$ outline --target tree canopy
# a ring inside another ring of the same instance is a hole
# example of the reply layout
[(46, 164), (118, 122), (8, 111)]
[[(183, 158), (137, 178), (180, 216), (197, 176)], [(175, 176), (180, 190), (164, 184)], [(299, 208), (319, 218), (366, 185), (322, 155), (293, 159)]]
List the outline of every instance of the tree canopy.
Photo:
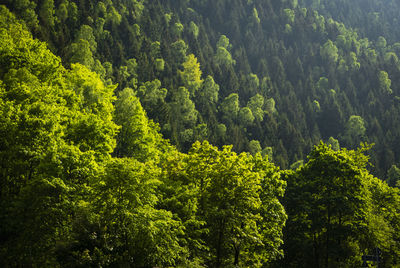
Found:
[(400, 260), (399, 189), (400, 167), (400, 64), (399, 2), (375, 0), (308, 1), (240, 0), (199, 1), (178, 0), (123, 0), (119, 1), (67, 0), (6, 0), (0, 8), (0, 267), (361, 267), (363, 255), (372, 255), (380, 249), (381, 267), (397, 267)]

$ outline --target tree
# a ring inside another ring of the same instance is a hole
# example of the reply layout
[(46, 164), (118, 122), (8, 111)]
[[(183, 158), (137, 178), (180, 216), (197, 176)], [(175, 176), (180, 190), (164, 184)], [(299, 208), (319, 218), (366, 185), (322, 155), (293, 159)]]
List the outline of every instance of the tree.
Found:
[(187, 44), (182, 40), (179, 40), (171, 44), (173, 58), (175, 62), (179, 65), (186, 61), (186, 52), (188, 48)]
[(158, 152), (156, 146), (161, 138), (157, 131), (156, 125), (147, 118), (146, 114), (134, 92), (131, 88), (126, 88), (120, 92), (118, 98), (115, 103), (116, 110), (115, 111), (115, 123), (122, 127), (117, 136), (117, 145), (115, 149), (115, 155), (119, 157), (131, 157), (141, 161), (145, 161), (148, 159), (156, 159)]
[(225, 118), (226, 118), (229, 120), (235, 120), (238, 114), (239, 110), (239, 98), (238, 94), (234, 93), (233, 93), (229, 95), (229, 96), (225, 98), (221, 104), (220, 108)]
[(148, 81), (143, 84), (143, 85), (139, 87), (138, 92), (138, 94), (142, 103), (149, 109), (153, 108), (160, 104), (164, 102), (167, 94), (167, 89), (163, 88), (161, 88), (161, 82), (157, 79), (153, 81)]
[(378, 75), (379, 83), (379, 88), (382, 93), (387, 94), (392, 94), (391, 84), (391, 80), (389, 78), (388, 73), (384, 71), (380, 71)]
[(165, 61), (161, 58), (157, 58), (156, 60), (155, 58), (155, 67), (157, 71), (162, 72), (164, 69), (165, 65)]
[[(33, 30), (37, 30), (39, 26), (39, 22), (37, 14), (35, 12), (36, 6), (37, 6), (35, 2), (28, 1), (24, 0), (18, 0), (16, 1), (11, 1), (8, 3), (12, 5), (12, 9), (17, 15), (18, 13), (18, 17), (23, 19), (28, 27)], [(5, 6), (4, 9), (6, 9)]]
[(83, 39), (79, 39), (79, 40), (71, 44), (71, 45), (68, 52), (69, 57), (69, 61), (72, 63), (79, 63), (88, 67), (89, 68), (93, 68), (94, 62), (93, 53), (92, 53), (90, 44), (87, 40)]
[(254, 158), (246, 153), (238, 155), (231, 151), (232, 146), (225, 146), (221, 151), (205, 142), (201, 143), (195, 142), (188, 154), (188, 164), (187, 168), (188, 178), (194, 179), (194, 183), (198, 188), (199, 213), (206, 223), (207, 232), (204, 237), (206, 243), (210, 250), (206, 263), (215, 267), (225, 267), (229, 265), (239, 265), (258, 267), (269, 260), (274, 258), (282, 241), (280, 241), (282, 224), (285, 219), (285, 213), (277, 198), (279, 195), (283, 194), (283, 183), (280, 179), (277, 171), (274, 166), (263, 159), (259, 154)]
[(365, 139), (365, 134), (366, 130), (364, 121), (362, 117), (361, 116), (351, 115), (345, 127), (345, 132), (343, 136), (343, 138), (346, 143), (349, 147), (354, 147), (356, 146)]
[(334, 64), (337, 62), (338, 58), (338, 50), (331, 40), (329, 40), (321, 47), (320, 52), (321, 58), (329, 62)]
[[(115, 144), (116, 125), (111, 121), (113, 112), (112, 97), (114, 86), (106, 87), (97, 75), (80, 65), (74, 65), (72, 70), (66, 70), (61, 64), (61, 60), (50, 52), (42, 42), (33, 39), (26, 28), (15, 22), (11, 14), (1, 7), (0, 23), (0, 63), (4, 65), (0, 73), (0, 153), (0, 266), (59, 266), (55, 253), (57, 246), (70, 237), (75, 205), (87, 193), (89, 178), (98, 174), (100, 161), (108, 157)], [(11, 23), (3, 23), (6, 19)], [(32, 228), (26, 228), (27, 224)]]
[(222, 47), (228, 50), (232, 49), (230, 44), (229, 38), (224, 35), (221, 35), (217, 43), (217, 47)]
[(250, 125), (254, 122), (255, 117), (253, 115), (251, 109), (247, 107), (244, 107), (240, 109), (238, 115), (238, 119), (241, 125), (245, 127), (249, 126)]
[(89, 43), (91, 52), (94, 53), (96, 52), (97, 47), (97, 43), (94, 36), (93, 31), (93, 30), (90, 26), (86, 25), (82, 25), (76, 37), (76, 41), (82, 40), (86, 40)]
[(207, 76), (207, 77), (204, 81), (200, 90), (198, 93), (199, 96), (203, 99), (205, 103), (212, 103), (216, 104), (218, 102), (219, 96), (219, 90), (220, 88), (218, 84), (216, 84), (212, 76)]
[(250, 154), (254, 155), (261, 152), (261, 148), (262, 149), (259, 141), (255, 140), (251, 140), (249, 143), (249, 150)]
[(266, 108), (266, 112), (267, 112), (272, 115), (272, 114), (276, 113), (275, 102), (276, 101), (272, 98), (268, 98), (270, 99), (267, 99), (265, 104)]
[[(77, 222), (81, 228), (68, 243), (72, 243), (74, 251), (66, 249), (64, 256), (70, 256), (69, 260), (75, 260), (68, 265), (77, 266), (77, 258), (70, 258), (75, 255), (86, 256), (86, 265), (107, 265), (143, 267), (161, 265), (175, 265), (184, 251), (183, 247), (179, 244), (179, 236), (183, 235), (183, 227), (181, 223), (173, 218), (171, 213), (165, 210), (155, 208), (158, 200), (156, 194), (157, 186), (161, 183), (158, 179), (160, 171), (153, 162), (141, 163), (135, 160), (124, 158), (120, 159), (114, 159), (108, 163), (102, 176), (94, 179), (92, 183), (93, 189), (89, 205), (86, 209), (85, 213), (90, 215), (88, 220)], [(86, 233), (81, 231), (88, 229)]]
[[(115, 146), (115, 137), (118, 128), (113, 121), (114, 106), (111, 102), (115, 100), (114, 91), (116, 86), (112, 85), (105, 85), (97, 74), (92, 72), (84, 66), (79, 64), (73, 64), (70, 72), (66, 73), (66, 85), (75, 92), (79, 99), (79, 106), (75, 107), (77, 109), (82, 109), (81, 113), (77, 113), (70, 116), (76, 120), (66, 131), (66, 137), (77, 145), (82, 151), (95, 150), (96, 154), (99, 158), (105, 157), (113, 151)], [(86, 116), (81, 115), (86, 112)]]
[(392, 165), (390, 169), (388, 170), (386, 182), (387, 182), (389, 186), (394, 187), (399, 186), (398, 183), (399, 185), (398, 181), (400, 180), (400, 170), (396, 165)]
[(40, 7), (39, 14), (40, 19), (43, 21), (44, 25), (45, 25), (50, 28), (50, 29), (54, 27), (55, 23), (54, 16), (55, 11), (54, 10), (54, 1), (52, 0), (46, 0), (44, 1), (43, 1)]
[(189, 32), (197, 39), (199, 33), (199, 29), (197, 25), (192, 21), (191, 21), (189, 25)]
[(294, 23), (295, 15), (294, 10), (290, 9), (285, 9), (283, 10), (287, 23), (292, 24)]
[(335, 151), (341, 150), (340, 149), (340, 145), (338, 140), (332, 137), (330, 137), (327, 142), (327, 145), (331, 146), (331, 148)]
[(259, 89), (260, 83), (258, 78), (256, 74), (251, 73), (251, 74), (248, 75), (247, 80), (246, 87), (246, 91), (252, 94), (259, 91)]
[(258, 15), (258, 12), (256, 8), (253, 8), (252, 15), (252, 23), (253, 21), (255, 25), (260, 24), (260, 19)]
[(383, 54), (385, 52), (387, 43), (386, 39), (382, 36), (379, 36), (377, 42), (377, 47), (380, 53), (381, 52)]
[(184, 27), (181, 23), (177, 22), (173, 25), (172, 30), (173, 34), (178, 37), (180, 36), (183, 31)]
[(264, 98), (259, 94), (254, 95), (256, 96), (251, 97), (247, 104), (247, 107), (249, 107), (253, 114), (255, 118), (255, 120), (260, 122), (263, 121), (264, 116), (264, 112), (265, 113), (263, 109), (264, 103)]
[(373, 244), (374, 239), (368, 235), (373, 227), (369, 225), (371, 209), (371, 194), (368, 188), (374, 181), (366, 169), (368, 158), (364, 153), (368, 147), (363, 147), (355, 151), (343, 149), (336, 151), (321, 142), (310, 154), (308, 162), (297, 171), (285, 173), (288, 184), (285, 198), (286, 208), (289, 218), (285, 232), (286, 242), (284, 247), (286, 260), (285, 265), (302, 267), (306, 266), (323, 267), (354, 265), (360, 263), (362, 252)]
[(183, 68), (183, 71), (178, 71), (178, 72), (185, 87), (189, 90), (191, 97), (194, 97), (204, 81), (201, 78), (202, 73), (200, 69), (200, 65), (197, 61), (197, 59), (193, 54), (189, 54), (191, 55), (188, 55), (186, 61), (182, 64)]
[(187, 148), (187, 146), (193, 142), (193, 129), (197, 123), (198, 117), (198, 112), (195, 108), (195, 104), (191, 100), (189, 91), (184, 87), (180, 87), (173, 92), (172, 101), (169, 105), (171, 112), (175, 116), (170, 118), (171, 130), (172, 131), (171, 135), (176, 138), (176, 142), (182, 141), (181, 145), (183, 148)]
[(135, 58), (131, 58), (127, 60), (126, 59), (125, 65), (121, 65), (119, 68), (118, 73), (118, 81), (120, 85), (120, 86), (127, 87), (131, 87), (136, 89), (138, 82), (138, 76), (137, 69), (138, 65), (136, 60)]
[(227, 66), (235, 65), (237, 63), (236, 62), (232, 57), (229, 51), (231, 47), (229, 40), (225, 35), (221, 35), (221, 36), (217, 43), (217, 49), (215, 57), (216, 62), (218, 65)]
[(216, 63), (221, 66), (231, 66), (236, 64), (236, 62), (232, 57), (230, 53), (226, 48), (222, 47), (217, 47), (215, 58)]
[(161, 51), (160, 42), (158, 41), (154, 42), (151, 43), (150, 52), (150, 56), (153, 58), (157, 58), (161, 57)]

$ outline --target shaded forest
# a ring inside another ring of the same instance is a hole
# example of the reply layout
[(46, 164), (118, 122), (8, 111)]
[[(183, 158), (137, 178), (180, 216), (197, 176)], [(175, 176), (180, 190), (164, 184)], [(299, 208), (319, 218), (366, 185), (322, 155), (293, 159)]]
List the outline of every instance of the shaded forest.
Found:
[(140, 0), (98, 1), (83, 0), (8, 0), (0, 10), (0, 265), (6, 267), (360, 267), (363, 256), (380, 247), (383, 267), (397, 267), (400, 255), (399, 182), (400, 136), (400, 36), (397, 16), (400, 6), (394, 1), (353, 1), (197, 0), (152, 1)]

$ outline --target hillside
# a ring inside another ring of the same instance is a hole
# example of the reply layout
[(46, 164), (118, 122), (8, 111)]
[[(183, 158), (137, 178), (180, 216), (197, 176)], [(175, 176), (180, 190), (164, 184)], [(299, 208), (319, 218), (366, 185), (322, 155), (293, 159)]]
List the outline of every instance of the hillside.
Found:
[[(385, 14), (396, 7), (382, 9), (382, 1), (367, 6), (366, 16), (376, 9), (386, 21), (363, 23), (363, 6), (357, 2), (347, 6), (339, 1), (329, 1), (330, 4), (289, 1), (238, 1), (125, 1), (101, 2), (41, 1), (38, 5), (11, 1), (9, 6), (17, 15), (26, 20), (35, 35), (49, 44), (54, 53), (61, 56), (66, 65), (75, 62), (83, 64), (100, 74), (104, 80), (118, 84), (118, 91), (130, 86), (135, 90), (150, 118), (160, 123), (163, 135), (185, 152), (194, 141), (206, 139), (216, 145), (233, 144), (236, 152), (262, 150), (273, 156), (274, 161), (284, 169), (302, 159), (319, 140), (337, 139), (342, 147), (354, 148), (361, 142), (375, 143), (372, 153), (373, 173), (385, 178), (388, 168), (399, 162), (400, 147), (396, 143), (399, 137), (399, 81), (398, 54), (396, 32), (385, 30), (395, 18)], [(188, 92), (179, 89), (184, 86)]]
[[(0, 264), (7, 266), (35, 265), (54, 267), (104, 266), (151, 267), (156, 266), (223, 267), (227, 265), (264, 267), (357, 266), (362, 255), (379, 246), (382, 250), (386, 265), (396, 265), (399, 255), (398, 218), (400, 163), (400, 35), (397, 17), (400, 7), (395, 1), (219, 0), (100, 0), (6, 0), (5, 6), (1, 6), (0, 103), (1, 163), (0, 218)], [(31, 232), (23, 231), (25, 224), (36, 226)]]

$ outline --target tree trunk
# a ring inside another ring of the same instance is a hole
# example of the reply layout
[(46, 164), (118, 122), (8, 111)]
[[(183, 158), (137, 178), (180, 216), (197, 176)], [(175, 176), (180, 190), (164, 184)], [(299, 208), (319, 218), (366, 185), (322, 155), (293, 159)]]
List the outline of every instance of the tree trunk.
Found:
[(235, 251), (234, 260), (234, 266), (238, 266), (239, 264), (240, 249), (240, 245), (236, 246), (235, 244), (234, 246)]
[(221, 267), (222, 247), (224, 231), (224, 227), (225, 223), (223, 219), (221, 222), (219, 231), (218, 236), (218, 241), (216, 251), (216, 268)]

